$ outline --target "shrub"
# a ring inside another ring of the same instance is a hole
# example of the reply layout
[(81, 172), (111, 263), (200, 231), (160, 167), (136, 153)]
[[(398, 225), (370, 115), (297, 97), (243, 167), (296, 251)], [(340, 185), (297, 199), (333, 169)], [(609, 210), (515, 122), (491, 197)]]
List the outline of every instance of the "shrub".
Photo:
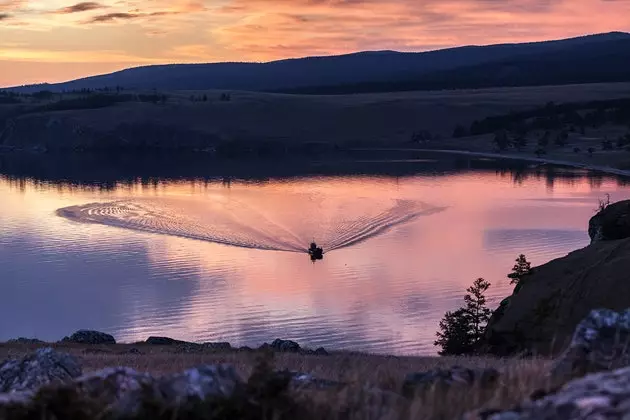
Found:
[(527, 261), (526, 256), (522, 254), (515, 260), (515, 264), (512, 269), (512, 272), (507, 275), (511, 280), (511, 284), (518, 284), (522, 281), (523, 277), (524, 277), (532, 273), (531, 263)]

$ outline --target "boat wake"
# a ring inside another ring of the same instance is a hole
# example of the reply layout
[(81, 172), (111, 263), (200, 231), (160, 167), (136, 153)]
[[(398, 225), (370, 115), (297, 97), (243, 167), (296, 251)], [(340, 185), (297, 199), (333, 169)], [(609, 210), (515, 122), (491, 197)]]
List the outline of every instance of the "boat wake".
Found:
[(178, 199), (134, 199), (67, 207), (56, 211), (59, 216), (78, 222), (99, 224), (153, 233), (180, 237), (245, 248), (294, 252), (307, 252), (308, 243), (315, 241), (328, 252), (357, 244), (384, 233), (397, 226), (407, 223), (420, 216), (436, 213), (444, 209), (416, 201), (397, 199), (375, 201), (356, 199), (349, 203), (331, 206), (319, 205), (317, 199), (296, 200), (289, 205), (282, 206), (272, 200), (254, 200), (243, 198), (216, 196), (212, 200), (200, 201), (189, 201)]

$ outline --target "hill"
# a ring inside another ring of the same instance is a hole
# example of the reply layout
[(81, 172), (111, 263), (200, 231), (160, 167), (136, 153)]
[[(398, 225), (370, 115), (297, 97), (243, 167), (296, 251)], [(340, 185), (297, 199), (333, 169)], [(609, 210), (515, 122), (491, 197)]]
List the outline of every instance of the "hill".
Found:
[(11, 89), (25, 93), (46, 90), (57, 92), (120, 86), (126, 89), (191, 90), (222, 89), (258, 91), (278, 91), (312, 93), (348, 93), (393, 90), (440, 89), (492, 86), (512, 86), (549, 83), (562, 84), (588, 82), (630, 81), (630, 34), (614, 32), (561, 40), (518, 44), (504, 44), (485, 46), (470, 46), (418, 53), (404, 53), (392, 51), (363, 52), (337, 56), (299, 58), (262, 63), (175, 64), (140, 67), (62, 83), (16, 87)]

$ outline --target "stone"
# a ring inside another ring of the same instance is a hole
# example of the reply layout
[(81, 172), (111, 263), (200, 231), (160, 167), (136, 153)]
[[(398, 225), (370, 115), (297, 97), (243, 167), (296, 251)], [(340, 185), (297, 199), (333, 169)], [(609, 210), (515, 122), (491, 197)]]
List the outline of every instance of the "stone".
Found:
[(280, 374), (287, 373), (291, 379), (290, 386), (295, 389), (302, 389), (306, 388), (313, 389), (325, 389), (333, 387), (342, 387), (344, 384), (340, 382), (318, 378), (310, 374), (294, 371), (279, 371), (276, 373)]
[(80, 365), (74, 357), (65, 353), (58, 352), (51, 348), (43, 348), (37, 350), (33, 353), (19, 360), (9, 360), (0, 364), (0, 393), (9, 393), (25, 391), (33, 391), (41, 386), (54, 382), (66, 382), (81, 375), (82, 371)]
[(498, 379), (500, 374), (497, 370), (492, 368), (478, 369), (472, 369), (459, 366), (454, 366), (445, 370), (440, 368), (423, 372), (406, 374), (403, 384), (403, 396), (412, 397), (419, 391), (439, 387), (465, 386), (469, 387), (475, 384), (483, 386), (488, 386), (495, 383)]
[(314, 353), (316, 355), (324, 356), (328, 356), (329, 355), (328, 351), (327, 351), (322, 347), (320, 347), (316, 349)]
[(163, 378), (159, 381), (158, 386), (161, 393), (170, 405), (174, 404), (179, 405), (183, 402), (191, 398), (200, 400), (204, 400), (210, 397), (228, 398), (234, 393), (236, 389), (242, 385), (242, 381), (239, 377), (232, 365), (220, 364), (218, 365), (207, 365), (187, 370), (180, 374), (171, 375)]
[(41, 344), (45, 344), (45, 342), (41, 340), (34, 338), (30, 338), (20, 337), (16, 339), (12, 339), (8, 340), (7, 344), (23, 344), (32, 345)]
[(153, 345), (163, 345), (161, 346), (167, 345), (184, 344), (188, 344), (187, 342), (179, 340), (176, 340), (169, 337), (150, 336), (145, 342), (146, 344)]
[(233, 349), (230, 343), (228, 342), (207, 342), (202, 344), (205, 348), (218, 351), (226, 351), (231, 350)]
[(116, 344), (114, 337), (112, 335), (97, 331), (89, 330), (79, 330), (73, 334), (69, 337), (65, 337), (60, 341), (65, 342), (81, 344), (99, 345)]
[(590, 373), (622, 367), (630, 366), (630, 352), (628, 347), (630, 343), (630, 309), (620, 312), (604, 309), (591, 310), (588, 316), (577, 325), (570, 344), (563, 354), (555, 361), (550, 374), (554, 380), (560, 382)]
[(614, 240), (624, 239), (630, 237), (630, 200), (619, 201), (608, 205), (589, 220), (588, 232), (591, 239), (591, 243)]
[[(67, 392), (81, 396), (82, 400), (96, 402), (99, 407), (99, 418), (126, 419), (133, 418), (142, 414), (144, 409), (151, 409), (157, 406), (171, 408), (174, 412), (185, 411), (192, 404), (212, 398), (230, 398), (243, 384), (231, 365), (207, 365), (187, 370), (182, 373), (156, 378), (146, 373), (140, 373), (130, 368), (121, 367), (105, 369), (89, 373), (63, 385), (58, 398), (64, 398)], [(0, 414), (10, 406), (19, 405), (28, 407), (33, 401), (33, 394), (18, 393), (13, 396), (0, 395)], [(47, 394), (53, 393), (55, 389), (48, 389)]]
[(289, 352), (296, 353), (301, 350), (300, 345), (296, 342), (289, 340), (276, 339), (272, 342), (270, 346), (274, 351), (283, 352)]
[(528, 400), (523, 402), (518, 406), (506, 411), (479, 413), (471, 413), (463, 418), (470, 420), (550, 420), (554, 419), (563, 420), (579, 420), (583, 419), (614, 420), (630, 418), (630, 368), (626, 367), (612, 371), (593, 374), (571, 381), (557, 391), (535, 401)]

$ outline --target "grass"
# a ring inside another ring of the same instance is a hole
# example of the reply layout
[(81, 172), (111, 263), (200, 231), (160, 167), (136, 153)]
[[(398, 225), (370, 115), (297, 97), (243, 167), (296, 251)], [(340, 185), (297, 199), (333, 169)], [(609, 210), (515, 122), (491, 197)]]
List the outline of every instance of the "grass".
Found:
[[(265, 360), (261, 367), (260, 352), (210, 352), (187, 354), (177, 354), (176, 347), (137, 345), (90, 346), (61, 344), (52, 346), (75, 355), (80, 361), (85, 372), (116, 366), (125, 366), (157, 376), (172, 373), (203, 364), (230, 363), (249, 384), (244, 391), (247, 395), (235, 396), (239, 401), (208, 402), (220, 405), (231, 414), (235, 406), (239, 407), (239, 418), (369, 419), (374, 418), (401, 419), (454, 419), (474, 409), (499, 409), (512, 407), (536, 391), (548, 387), (545, 377), (551, 362), (544, 359), (513, 359), (434, 357), (398, 357), (361, 354), (337, 353), (327, 356), (316, 356), (292, 354), (275, 354), (273, 361)], [(480, 386), (446, 389), (430, 389), (409, 400), (400, 396), (404, 376), (409, 373), (454, 365), (476, 368), (493, 367), (501, 371), (502, 375), (497, 384), (486, 388)], [(282, 377), (276, 377), (264, 363), (269, 363), (277, 370), (287, 369), (310, 373), (316, 377), (348, 383), (343, 389), (287, 391), (282, 385)], [(0, 359), (21, 357), (33, 351), (36, 346), (0, 344)], [(195, 413), (179, 414), (174, 417), (164, 417), (154, 412), (146, 418), (224, 418), (208, 416), (208, 407), (195, 407)], [(74, 398), (69, 390), (57, 387), (43, 390), (43, 399)], [(93, 402), (77, 401), (74, 406), (89, 406)], [(133, 347), (145, 354), (124, 353)], [(43, 407), (51, 407), (49, 400)], [(247, 405), (256, 400), (253, 407)], [(148, 402), (147, 407), (156, 407)]]

